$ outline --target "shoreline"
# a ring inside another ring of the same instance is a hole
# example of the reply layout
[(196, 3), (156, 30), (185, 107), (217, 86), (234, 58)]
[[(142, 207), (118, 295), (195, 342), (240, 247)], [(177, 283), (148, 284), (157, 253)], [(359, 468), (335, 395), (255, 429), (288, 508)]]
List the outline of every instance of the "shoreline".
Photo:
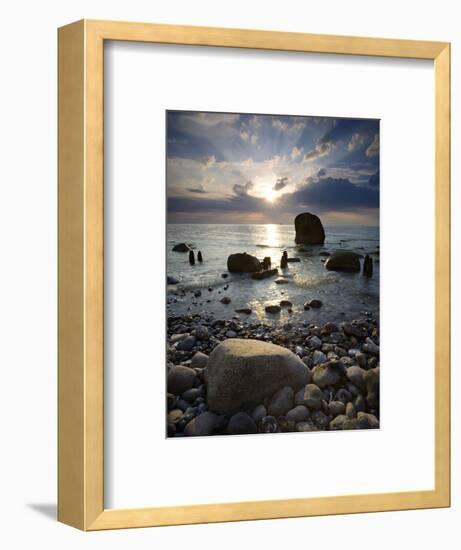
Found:
[[(254, 319), (243, 319), (235, 315), (230, 319), (215, 318), (212, 314), (195, 314), (168, 316), (167, 343), (167, 366), (168, 382), (167, 405), (167, 437), (179, 437), (201, 435), (230, 435), (248, 433), (302, 432), (344, 429), (379, 429), (379, 322), (373, 314), (341, 323), (327, 322), (319, 326), (312, 322), (279, 321), (273, 324)], [(270, 343), (290, 351), (305, 364), (308, 381), (300, 388), (286, 386), (262, 400), (227, 414), (214, 411), (208, 405), (208, 387), (207, 367), (210, 355), (217, 347), (228, 341), (246, 341), (249, 346), (253, 341)], [(186, 377), (188, 384), (182, 385)]]

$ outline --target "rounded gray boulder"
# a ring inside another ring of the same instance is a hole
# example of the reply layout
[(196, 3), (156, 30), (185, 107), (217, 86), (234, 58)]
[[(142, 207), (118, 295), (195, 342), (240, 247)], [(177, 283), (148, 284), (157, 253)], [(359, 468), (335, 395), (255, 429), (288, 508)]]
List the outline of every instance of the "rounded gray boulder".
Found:
[(354, 252), (348, 251), (336, 251), (329, 257), (325, 264), (326, 269), (335, 271), (356, 272), (360, 272), (360, 256)]
[(252, 273), (257, 272), (261, 270), (261, 265), (260, 261), (256, 257), (246, 253), (236, 253), (228, 256), (227, 267), (229, 272)]
[(207, 368), (207, 399), (210, 410), (223, 414), (230, 414), (243, 409), (256, 406), (285, 386), (289, 386), (295, 390), (300, 389), (308, 383), (310, 378), (310, 370), (294, 353), (287, 349), (273, 344), (250, 339), (228, 339), (216, 347), (209, 356)]

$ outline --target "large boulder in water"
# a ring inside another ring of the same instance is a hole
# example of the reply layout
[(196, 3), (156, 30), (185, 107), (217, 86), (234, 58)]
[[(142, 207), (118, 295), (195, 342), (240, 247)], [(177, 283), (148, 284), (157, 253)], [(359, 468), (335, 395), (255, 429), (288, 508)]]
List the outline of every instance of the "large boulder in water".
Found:
[(325, 239), (325, 234), (323, 226), (318, 216), (307, 212), (297, 215), (294, 222), (296, 231), (295, 242), (298, 244), (323, 244)]
[(336, 251), (329, 257), (324, 266), (329, 270), (337, 271), (356, 272), (360, 272), (360, 255), (350, 251)]
[(190, 251), (190, 247), (185, 243), (179, 243), (175, 245), (174, 246), (172, 250), (176, 252), (186, 252)]
[(261, 263), (258, 258), (249, 254), (245, 253), (236, 253), (229, 256), (227, 262), (227, 267), (229, 272), (252, 273), (257, 272), (261, 270)]
[(227, 339), (213, 350), (209, 358), (206, 371), (207, 383), (207, 398), (209, 409), (220, 414), (230, 414), (243, 409), (253, 407), (260, 404), (282, 387), (289, 386), (296, 391), (310, 382), (310, 370), (294, 353), (287, 349), (273, 344), (250, 339)]

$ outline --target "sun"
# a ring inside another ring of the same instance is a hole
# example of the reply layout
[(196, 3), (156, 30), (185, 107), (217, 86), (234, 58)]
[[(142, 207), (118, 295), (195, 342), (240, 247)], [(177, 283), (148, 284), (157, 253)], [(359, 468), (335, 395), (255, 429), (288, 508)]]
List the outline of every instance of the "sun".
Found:
[(269, 188), (264, 191), (264, 198), (269, 202), (274, 202), (277, 197), (277, 193), (271, 188)]

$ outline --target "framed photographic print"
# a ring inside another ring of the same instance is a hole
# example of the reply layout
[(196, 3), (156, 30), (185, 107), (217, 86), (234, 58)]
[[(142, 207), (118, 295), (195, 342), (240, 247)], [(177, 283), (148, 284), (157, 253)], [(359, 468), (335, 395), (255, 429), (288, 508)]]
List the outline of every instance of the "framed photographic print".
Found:
[(59, 28), (59, 435), (58, 520), (85, 530), (91, 530), (440, 507), (450, 504), (450, 310), (449, 305), (450, 51), (447, 43), (84, 20)]

